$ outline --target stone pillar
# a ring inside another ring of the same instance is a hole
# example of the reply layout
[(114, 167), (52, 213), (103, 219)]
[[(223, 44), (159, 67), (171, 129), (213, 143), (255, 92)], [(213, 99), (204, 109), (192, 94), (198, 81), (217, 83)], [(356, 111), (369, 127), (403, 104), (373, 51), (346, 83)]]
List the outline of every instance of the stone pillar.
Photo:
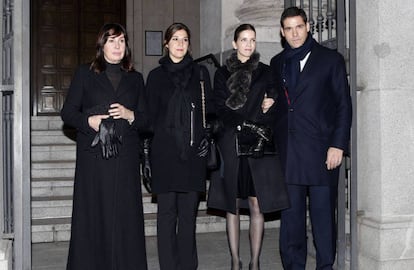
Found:
[(392, 0), (368, 0), (364, 1), (356, 1), (357, 21), (357, 83), (359, 88), (358, 105), (358, 207), (361, 212), (359, 219), (359, 269), (367, 270), (398, 269), (414, 269), (414, 119), (414, 81), (412, 77), (414, 73), (414, 35), (409, 18), (414, 17), (414, 8), (409, 0), (396, 1)]

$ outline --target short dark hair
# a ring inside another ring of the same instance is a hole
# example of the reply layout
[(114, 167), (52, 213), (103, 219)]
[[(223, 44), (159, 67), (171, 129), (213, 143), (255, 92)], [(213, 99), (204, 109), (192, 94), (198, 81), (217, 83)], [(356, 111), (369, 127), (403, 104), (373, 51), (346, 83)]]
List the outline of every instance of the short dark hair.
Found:
[(294, 7), (289, 7), (284, 10), (281, 16), (280, 23), (280, 24), (283, 29), (284, 25), (284, 20), (289, 17), (293, 17), (298, 16), (302, 17), (303, 20), (306, 25), (307, 21), (307, 16), (305, 12), (302, 8)]
[(234, 42), (237, 42), (237, 40), (241, 32), (247, 30), (251, 30), (256, 33), (256, 31), (253, 25), (249, 24), (243, 24), (239, 25), (235, 30), (234, 33)]
[(106, 68), (103, 49), (107, 41), (110, 36), (115, 36), (117, 37), (123, 34), (125, 39), (125, 51), (123, 59), (121, 61), (121, 66), (124, 70), (129, 71), (133, 71), (134, 69), (133, 64), (131, 58), (131, 50), (128, 43), (128, 37), (127, 33), (125, 29), (121, 24), (115, 23), (108, 23), (103, 25), (100, 30), (97, 37), (96, 46), (96, 54), (94, 59), (91, 64), (90, 68), (94, 70), (97, 73), (103, 72)]
[(191, 48), (191, 33), (189, 28), (184, 24), (180, 22), (176, 22), (172, 24), (166, 29), (164, 36), (163, 46), (164, 48), (165, 54), (168, 54), (169, 50), (168, 49), (165, 45), (170, 41), (173, 36), (177, 31), (182, 30), (186, 31), (188, 38), (189, 44), (189, 48), (188, 53), (192, 54), (191, 53), (190, 46)]

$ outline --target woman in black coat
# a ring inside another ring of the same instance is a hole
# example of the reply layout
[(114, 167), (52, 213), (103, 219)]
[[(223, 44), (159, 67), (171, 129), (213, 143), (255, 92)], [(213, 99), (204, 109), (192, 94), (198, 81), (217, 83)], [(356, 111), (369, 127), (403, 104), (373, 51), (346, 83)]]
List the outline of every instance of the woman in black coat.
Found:
[(84, 270), (147, 269), (141, 187), (139, 179), (139, 142), (138, 130), (149, 123), (144, 116), (145, 104), (143, 99), (144, 87), (142, 75), (133, 69), (127, 34), (124, 28), (118, 24), (106, 24), (99, 31), (96, 47), (96, 57), (91, 65), (82, 65), (77, 69), (61, 112), (62, 119), (68, 125), (77, 128), (77, 147), (71, 236), (67, 266), (67, 270)]
[(202, 94), (200, 85), (201, 73), (205, 83), (205, 93), (204, 98), (207, 112), (212, 102), (209, 103), (210, 81), (207, 69), (195, 63), (189, 53), (190, 45), (190, 30), (183, 23), (174, 23), (166, 30), (164, 38), (164, 47), (167, 54), (159, 60), (160, 66), (152, 70), (148, 76), (146, 86), (148, 98), (148, 105), (153, 132), (151, 147), (152, 184), (152, 192), (157, 195), (158, 210), (157, 215), (157, 233), (160, 270), (191, 269), (196, 269), (198, 264), (195, 233), (196, 229), (196, 217), (198, 208), (200, 193), (205, 192), (206, 164), (205, 157), (200, 156), (200, 145), (205, 136), (202, 121)]
[[(227, 229), (230, 250), (232, 257), (232, 269), (241, 269), (241, 261), (239, 255), (239, 243), (240, 223), (239, 208), (247, 206), (250, 210), (250, 240), (251, 256), (249, 269), (259, 269), (259, 260), (264, 228), (264, 220), (263, 213), (273, 212), (286, 208), (289, 204), (281, 166), (277, 155), (268, 155), (264, 153), (263, 143), (272, 139), (270, 127), (274, 117), (274, 88), (270, 83), (270, 68), (259, 61), (259, 54), (255, 52), (256, 31), (251, 24), (242, 24), (235, 30), (233, 45), (235, 50), (229, 58), (224, 66), (216, 71), (214, 82), (215, 103), (218, 117), (224, 123), (224, 129), (218, 136), (217, 141), (223, 157), (223, 166), (219, 171), (215, 171), (212, 176), (208, 199), (208, 206), (214, 208), (226, 211)], [(243, 137), (253, 138), (250, 148), (250, 154), (246, 156), (238, 156), (236, 149), (236, 133), (243, 134)]]

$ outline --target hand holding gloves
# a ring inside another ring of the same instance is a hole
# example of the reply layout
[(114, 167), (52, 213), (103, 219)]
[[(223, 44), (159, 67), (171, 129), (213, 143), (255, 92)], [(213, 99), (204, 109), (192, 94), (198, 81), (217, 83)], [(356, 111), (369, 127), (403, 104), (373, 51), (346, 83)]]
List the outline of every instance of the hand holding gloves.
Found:
[(111, 117), (106, 119), (102, 119), (100, 124), (99, 129), (93, 141), (92, 142), (91, 146), (94, 147), (99, 143), (100, 144), (103, 158), (108, 159), (112, 157), (116, 157), (118, 154), (119, 147), (122, 142), (122, 138), (116, 133), (115, 124), (115, 120)]

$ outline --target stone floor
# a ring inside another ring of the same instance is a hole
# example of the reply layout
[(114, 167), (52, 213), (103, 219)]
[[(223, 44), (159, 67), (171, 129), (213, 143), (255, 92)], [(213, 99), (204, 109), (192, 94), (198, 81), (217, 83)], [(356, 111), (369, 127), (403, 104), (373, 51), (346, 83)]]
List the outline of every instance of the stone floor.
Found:
[[(219, 270), (230, 269), (230, 257), (225, 232), (217, 232), (213, 233), (201, 233), (197, 234), (198, 251), (199, 261), (199, 270)], [(32, 244), (32, 270), (64, 270), (66, 262), (68, 249), (68, 242), (57, 242), (53, 243)], [(261, 270), (279, 270), (283, 269), (280, 260), (278, 246), (278, 229), (266, 229), (264, 239), (261, 257)], [(156, 237), (150, 235), (147, 239), (148, 270), (154, 270), (159, 269), (158, 263), (156, 243)], [(245, 266), (248, 266), (249, 256), (248, 231), (242, 231), (241, 238), (240, 253)], [(308, 264), (306, 270), (315, 269), (315, 261), (313, 257), (308, 257)]]

